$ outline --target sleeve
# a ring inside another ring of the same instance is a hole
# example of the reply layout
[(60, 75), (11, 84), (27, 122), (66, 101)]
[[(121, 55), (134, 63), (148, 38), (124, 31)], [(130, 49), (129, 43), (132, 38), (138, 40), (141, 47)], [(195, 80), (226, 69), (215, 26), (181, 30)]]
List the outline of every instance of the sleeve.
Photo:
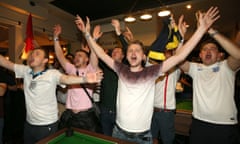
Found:
[(67, 62), (65, 67), (66, 68), (64, 68), (67, 74), (71, 74), (71, 72), (74, 68), (75, 69), (74, 65), (68, 62), (68, 64)]
[(182, 72), (180, 68), (176, 68), (177, 78), (178, 79), (179, 79), (181, 75), (181, 71)]
[(100, 59), (99, 60), (99, 66), (101, 69), (105, 69), (107, 67), (105, 63)]
[(128, 62), (126, 58), (126, 54), (128, 46), (129, 45), (123, 34), (121, 34), (118, 36), (120, 41), (122, 45), (123, 53), (125, 55), (122, 61), (122, 63), (127, 64), (128, 64)]
[(56, 84), (62, 86), (61, 82), (60, 81), (62, 75), (63, 75), (59, 70), (53, 69), (51, 71), (53, 77), (55, 78)]
[(24, 65), (16, 64), (14, 64), (14, 70), (16, 78), (24, 78), (24, 74), (28, 71), (29, 67)]
[(189, 65), (189, 70), (187, 74), (193, 78), (196, 70), (197, 68), (197, 64), (195, 63), (190, 62)]
[(157, 68), (156, 72), (157, 70), (157, 77), (165, 75), (166, 74), (161, 71), (162, 67), (162, 63), (159, 64), (154, 64), (153, 66), (157, 67), (156, 70)]
[(118, 72), (122, 69), (124, 69), (124, 64), (116, 61), (114, 61), (113, 71), (114, 71), (118, 74), (120, 73)]
[(98, 70), (91, 65), (92, 64), (88, 64), (87, 67), (87, 72), (96, 72)]
[(128, 43), (125, 38), (123, 34), (121, 34), (118, 36), (120, 41), (122, 45), (124, 54), (126, 54), (127, 46), (128, 48)]

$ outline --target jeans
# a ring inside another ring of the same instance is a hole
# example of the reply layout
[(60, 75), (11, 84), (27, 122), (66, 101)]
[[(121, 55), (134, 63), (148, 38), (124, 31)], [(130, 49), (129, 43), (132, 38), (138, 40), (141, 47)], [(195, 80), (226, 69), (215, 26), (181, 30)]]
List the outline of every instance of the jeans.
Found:
[(24, 144), (33, 144), (42, 139), (54, 133), (58, 130), (58, 122), (56, 122), (52, 124), (46, 125), (44, 126), (32, 125), (27, 122), (25, 123), (24, 132)]
[(115, 124), (116, 114), (117, 113), (111, 110), (109, 110), (103, 107), (101, 107), (101, 112), (100, 117), (102, 129), (103, 134), (110, 136), (112, 136), (113, 129)]
[(151, 144), (153, 143), (152, 138), (151, 132), (150, 131), (146, 132), (143, 133), (145, 134), (133, 135), (129, 135), (125, 133), (127, 132), (125, 132), (119, 128), (117, 128), (119, 127), (115, 125), (115, 127), (114, 127), (112, 136), (116, 138), (117, 138), (128, 141), (133, 142), (135, 142), (139, 144)]
[(160, 138), (163, 144), (173, 144), (175, 136), (174, 120), (175, 116), (175, 112), (172, 110), (170, 111), (164, 111), (156, 112), (154, 111), (152, 119), (151, 130), (153, 138), (158, 139)]

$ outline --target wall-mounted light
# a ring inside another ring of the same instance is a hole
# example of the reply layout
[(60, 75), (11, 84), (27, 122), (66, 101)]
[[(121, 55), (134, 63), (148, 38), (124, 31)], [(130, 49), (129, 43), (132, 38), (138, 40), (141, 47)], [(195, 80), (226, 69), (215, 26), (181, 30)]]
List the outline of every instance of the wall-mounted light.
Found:
[(162, 10), (158, 12), (158, 16), (162, 17), (167, 16), (171, 14), (171, 11), (169, 10)]

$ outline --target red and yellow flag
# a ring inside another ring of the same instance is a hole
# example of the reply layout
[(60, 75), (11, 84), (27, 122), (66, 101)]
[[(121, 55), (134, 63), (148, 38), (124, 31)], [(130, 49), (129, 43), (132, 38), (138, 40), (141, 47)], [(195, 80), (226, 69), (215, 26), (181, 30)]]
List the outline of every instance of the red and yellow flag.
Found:
[(28, 54), (30, 50), (34, 49), (34, 45), (33, 42), (34, 38), (33, 37), (32, 22), (32, 17), (31, 12), (28, 17), (27, 25), (26, 29), (26, 33), (25, 44), (21, 58), (23, 59), (27, 59)]

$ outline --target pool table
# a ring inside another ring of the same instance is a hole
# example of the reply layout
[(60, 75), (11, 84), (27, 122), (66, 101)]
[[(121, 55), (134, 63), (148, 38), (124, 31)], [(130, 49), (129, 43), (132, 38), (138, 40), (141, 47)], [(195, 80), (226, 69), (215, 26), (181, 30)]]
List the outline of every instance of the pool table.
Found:
[(135, 144), (130, 142), (129, 142), (115, 138), (101, 134), (80, 129), (74, 128), (72, 128), (73, 132), (74, 133), (70, 136), (67, 136), (66, 133), (67, 129), (64, 129), (60, 130), (54, 134), (47, 137), (36, 143), (39, 144)]

